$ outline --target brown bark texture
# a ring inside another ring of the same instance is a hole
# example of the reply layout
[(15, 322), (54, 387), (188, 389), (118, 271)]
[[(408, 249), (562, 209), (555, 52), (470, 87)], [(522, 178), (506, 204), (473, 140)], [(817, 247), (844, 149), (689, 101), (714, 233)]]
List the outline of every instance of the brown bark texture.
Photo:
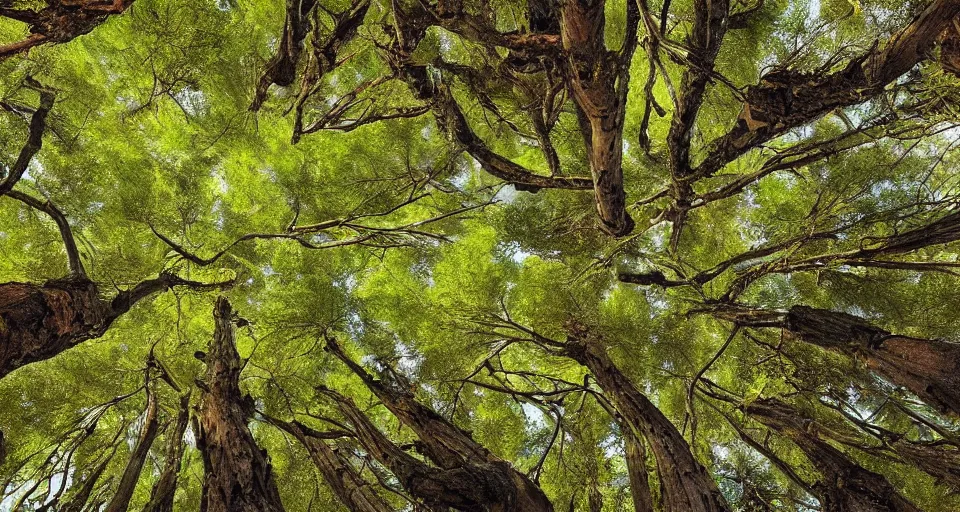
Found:
[(794, 408), (776, 399), (760, 399), (744, 405), (744, 412), (752, 418), (789, 439), (801, 449), (821, 476), (820, 480), (811, 487), (819, 499), (823, 512), (921, 512), (918, 508), (897, 492), (890, 482), (883, 476), (863, 468), (837, 449), (816, 436), (816, 425), (808, 419), (801, 417)]
[(242, 394), (239, 385), (241, 362), (235, 346), (235, 336), (231, 307), (226, 298), (218, 297), (214, 309), (215, 331), (206, 355), (207, 371), (200, 399), (198, 445), (203, 456), (204, 470), (203, 488), (200, 512), (283, 512), (283, 507), (266, 452), (257, 445), (248, 426), (253, 410), (251, 399)]
[(663, 510), (670, 512), (690, 511), (695, 512), (709, 512), (730, 511), (729, 507), (710, 474), (695, 458), (688, 444), (676, 427), (644, 394), (639, 391), (614, 363), (602, 345), (585, 329), (573, 325), (568, 340), (567, 355), (587, 368), (618, 413), (622, 430), (630, 430), (636, 435), (645, 439), (656, 460), (663, 498)]

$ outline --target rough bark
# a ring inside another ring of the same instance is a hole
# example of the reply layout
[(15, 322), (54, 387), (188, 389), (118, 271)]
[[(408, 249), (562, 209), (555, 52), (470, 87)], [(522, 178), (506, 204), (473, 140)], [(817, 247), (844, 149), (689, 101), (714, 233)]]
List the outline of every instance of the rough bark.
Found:
[(448, 479), (457, 474), (472, 475), (470, 479), (480, 479), (490, 487), (476, 497), (478, 505), (482, 505), (485, 498), (487, 510), (510, 510), (517, 506), (519, 510), (540, 511), (552, 511), (553, 507), (543, 492), (534, 482), (478, 443), (466, 432), (416, 400), (409, 385), (398, 375), (393, 375), (390, 381), (375, 378), (345, 354), (335, 339), (327, 338), (327, 349), (343, 361), (402, 423), (411, 429), (420, 438), (415, 447), (442, 470), (444, 485), (454, 485)]
[(294, 436), (306, 449), (311, 459), (320, 472), (325, 481), (343, 505), (354, 512), (393, 512), (394, 508), (381, 497), (370, 483), (365, 480), (350, 461), (342, 454), (340, 449), (332, 447), (314, 431), (296, 421), (284, 422), (267, 418), (268, 421)]
[(736, 124), (729, 132), (710, 143), (708, 156), (695, 170), (694, 175), (699, 178), (713, 175), (724, 166), (749, 150), (784, 133), (788, 130), (811, 122), (835, 109), (857, 104), (877, 95), (888, 85), (930, 55), (929, 50), (960, 13), (960, 0), (935, 0), (904, 28), (895, 34), (881, 47), (877, 46), (851, 61), (842, 70), (827, 74), (810, 74), (788, 69), (779, 69), (763, 76), (759, 84), (748, 88), (742, 110)]
[(790, 337), (863, 361), (868, 368), (895, 384), (908, 389), (928, 404), (946, 413), (960, 414), (960, 344), (939, 340), (896, 335), (873, 325), (854, 315), (798, 305), (785, 312), (748, 308), (717, 311), (717, 316), (731, 320), (745, 326), (782, 328)]
[(509, 463), (502, 461), (493, 462), (477, 461), (445, 469), (431, 466), (410, 455), (388, 439), (356, 406), (352, 400), (328, 389), (322, 389), (323, 393), (333, 398), (344, 417), (353, 425), (358, 439), (368, 453), (392, 472), (407, 491), (413, 496), (424, 501), (428, 507), (443, 510), (450, 508), (466, 512), (552, 511), (552, 505), (544, 498), (519, 495), (512, 473), (516, 473)]
[(104, 512), (126, 512), (138, 482), (144, 464), (155, 439), (159, 432), (159, 425), (157, 412), (157, 399), (151, 387), (149, 378), (145, 386), (147, 401), (143, 424), (141, 428), (135, 448), (123, 472), (116, 491), (106, 507)]
[(231, 306), (225, 298), (219, 296), (214, 307), (215, 332), (205, 358), (207, 371), (200, 398), (198, 444), (203, 456), (204, 472), (201, 512), (284, 512), (279, 493), (266, 452), (257, 445), (248, 427), (253, 412), (250, 398), (242, 394), (239, 385), (241, 362), (235, 346), (235, 336)]
[(630, 486), (633, 505), (636, 512), (654, 512), (654, 504), (650, 486), (650, 481), (646, 466), (647, 456), (643, 441), (634, 434), (632, 430), (627, 429), (622, 432), (625, 449), (625, 458)]
[(821, 476), (820, 480), (811, 487), (819, 499), (823, 512), (919, 512), (918, 508), (897, 492), (886, 478), (860, 466), (834, 447), (821, 439), (815, 434), (816, 426), (811, 420), (799, 416), (792, 407), (775, 399), (759, 399), (743, 406), (744, 412), (769, 428), (788, 438), (802, 450)]
[(708, 471), (695, 458), (689, 446), (679, 431), (647, 397), (636, 388), (614, 363), (602, 345), (583, 328), (571, 325), (566, 354), (589, 370), (606, 396), (619, 414), (618, 420), (622, 430), (631, 430), (633, 434), (645, 439), (656, 460), (663, 496), (663, 510), (670, 512), (709, 512), (730, 511), (729, 507)]
[(188, 281), (170, 274), (161, 274), (158, 278), (146, 280), (127, 291), (121, 292), (111, 300), (102, 299), (96, 284), (82, 276), (73, 276), (48, 282), (42, 285), (12, 282), (0, 284), (0, 378), (25, 365), (48, 359), (84, 341), (102, 336), (113, 322), (139, 301), (155, 293), (180, 285), (198, 289), (209, 289), (221, 286)]
[(190, 416), (189, 406), (190, 394), (188, 390), (181, 395), (178, 415), (173, 424), (172, 428), (167, 434), (167, 444), (165, 450), (165, 457), (164, 466), (152, 489), (149, 501), (143, 508), (141, 512), (172, 512), (179, 474), (185, 447), (184, 437)]
[(47, 43), (65, 43), (90, 32), (106, 20), (109, 16), (122, 13), (132, 4), (134, 0), (115, 0), (111, 1), (93, 0), (63, 1), (49, 0), (45, 8), (36, 11), (9, 7), (0, 7), (0, 16), (19, 21), (28, 24), (30, 35), (23, 40), (0, 46), (0, 60), (25, 52), (34, 47)]
[[(634, 222), (627, 212), (622, 170), (623, 131), (630, 60), (633, 50), (628, 50), (622, 58), (606, 49), (604, 41), (604, 0), (570, 0), (561, 4), (561, 40), (565, 51), (564, 64), (565, 79), (579, 113), (586, 122), (582, 129), (587, 147), (597, 207), (602, 229), (613, 236), (625, 236), (633, 230)], [(628, 25), (628, 39), (624, 47), (635, 48), (635, 43), (630, 38)], [(627, 2), (628, 9), (636, 9), (635, 2)]]

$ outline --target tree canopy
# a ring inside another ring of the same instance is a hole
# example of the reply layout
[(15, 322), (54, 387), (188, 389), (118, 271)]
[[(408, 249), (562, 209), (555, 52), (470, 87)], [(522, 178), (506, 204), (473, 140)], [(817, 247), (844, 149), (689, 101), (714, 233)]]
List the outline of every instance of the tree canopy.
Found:
[(855, 512), (960, 510), (960, 77), (960, 0), (287, 0), (0, 0), (0, 511), (420, 511)]

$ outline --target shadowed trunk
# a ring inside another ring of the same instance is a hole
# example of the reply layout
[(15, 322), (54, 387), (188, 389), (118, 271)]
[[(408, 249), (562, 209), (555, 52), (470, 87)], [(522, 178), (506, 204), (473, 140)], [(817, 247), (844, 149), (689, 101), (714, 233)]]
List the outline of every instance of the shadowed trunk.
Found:
[(729, 319), (745, 326), (778, 327), (797, 339), (863, 361), (868, 368), (897, 385), (905, 387), (927, 403), (943, 412), (960, 414), (960, 344), (939, 340), (899, 336), (877, 327), (854, 315), (800, 305), (792, 307), (787, 313), (769, 310), (750, 309), (719, 311), (716, 316)]
[(388, 439), (350, 399), (328, 389), (321, 388), (321, 392), (334, 399), (341, 412), (354, 427), (358, 439), (368, 453), (392, 472), (411, 495), (422, 500), (432, 509), (444, 510), (448, 508), (469, 512), (552, 511), (552, 506), (541, 493), (535, 496), (526, 496), (519, 493), (513, 475), (517, 472), (505, 461), (491, 462), (478, 461), (447, 469), (430, 466), (407, 453)]
[(165, 449), (165, 458), (163, 470), (151, 490), (150, 499), (141, 512), (172, 512), (179, 474), (185, 447), (184, 437), (190, 416), (189, 406), (190, 400), (190, 391), (181, 394), (179, 412), (171, 430), (167, 435), (167, 445)]
[(235, 336), (231, 306), (225, 298), (219, 296), (214, 309), (215, 331), (205, 359), (207, 371), (201, 395), (199, 414), (198, 446), (203, 454), (204, 474), (201, 512), (280, 512), (284, 510), (266, 453), (256, 443), (248, 427), (253, 411), (250, 398), (242, 394), (239, 385), (241, 362), (235, 346)]
[(861, 467), (841, 452), (815, 435), (816, 427), (811, 420), (800, 417), (792, 407), (775, 399), (759, 399), (743, 406), (745, 413), (762, 424), (788, 438), (802, 450), (821, 476), (821, 480), (812, 486), (812, 490), (820, 500), (823, 512), (921, 512), (918, 508), (898, 493), (885, 477)]
[(636, 512), (654, 512), (653, 497), (651, 491), (649, 477), (646, 466), (647, 455), (643, 442), (630, 429), (626, 429), (622, 432), (625, 449), (625, 457), (630, 485), (633, 505)]
[(597, 340), (589, 339), (589, 334), (574, 326), (568, 339), (567, 355), (587, 368), (596, 379), (598, 384), (619, 414), (619, 420), (622, 430), (629, 430), (646, 440), (656, 460), (663, 494), (663, 510), (670, 512), (717, 512), (730, 510), (711, 475), (695, 458), (689, 446), (677, 429), (649, 399), (637, 389), (612, 361), (606, 350)]
[(104, 512), (124, 512), (128, 509), (130, 500), (134, 492), (147, 456), (159, 431), (159, 426), (157, 412), (157, 401), (148, 377), (145, 387), (147, 401), (143, 424), (134, 450), (121, 477), (120, 482), (114, 495), (106, 508)]
[(0, 46), (0, 61), (45, 43), (64, 43), (90, 32), (102, 23), (111, 15), (120, 14), (132, 4), (134, 0), (116, 0), (110, 1), (90, 0), (68, 1), (47, 1), (47, 7), (36, 11), (8, 8), (9, 3), (5, 4), (0, 16), (23, 22), (29, 25), (30, 36), (20, 41)]
[(349, 459), (343, 456), (340, 449), (331, 447), (321, 434), (312, 430), (296, 421), (286, 422), (268, 418), (268, 421), (294, 436), (307, 450), (311, 459), (320, 472), (325, 481), (344, 506), (355, 512), (392, 512), (396, 510), (375, 491), (374, 487), (361, 476)]
[[(484, 510), (497, 510), (552, 511), (553, 507), (543, 492), (534, 482), (478, 443), (467, 433), (418, 401), (412, 393), (410, 384), (400, 375), (389, 372), (389, 380), (376, 379), (344, 353), (336, 340), (328, 336), (326, 348), (344, 362), (401, 422), (415, 432), (419, 439), (414, 447), (443, 470), (437, 477), (446, 494), (448, 486), (459, 487), (475, 481), (479, 487), (471, 498), (474, 507), (479, 506)], [(338, 400), (344, 414), (353, 421), (359, 421), (351, 403)], [(454, 475), (461, 475), (468, 480), (462, 483), (453, 483)], [(384, 445), (383, 454), (389, 454), (393, 450)], [(409, 462), (404, 462), (404, 471), (409, 471)], [(417, 469), (413, 474), (420, 474), (423, 469)], [(417, 494), (416, 490), (408, 487), (412, 494)], [(436, 504), (446, 504), (442, 499)]]

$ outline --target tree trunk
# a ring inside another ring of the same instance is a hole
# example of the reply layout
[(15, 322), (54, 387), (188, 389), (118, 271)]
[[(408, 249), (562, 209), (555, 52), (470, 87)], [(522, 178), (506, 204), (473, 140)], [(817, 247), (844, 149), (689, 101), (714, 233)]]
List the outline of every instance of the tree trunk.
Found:
[(280, 512), (284, 510), (266, 453), (256, 443), (248, 427), (248, 423), (253, 411), (250, 398), (242, 394), (239, 385), (241, 363), (236, 348), (231, 306), (225, 298), (219, 296), (214, 309), (215, 331), (206, 356), (207, 372), (200, 399), (198, 445), (202, 453), (205, 471), (200, 512)]
[(23, 365), (51, 358), (84, 339), (103, 323), (109, 306), (99, 299), (97, 287), (87, 279), (68, 279), (49, 281), (41, 286), (15, 282), (0, 284), (0, 379)]
[(944, 412), (960, 413), (960, 344), (936, 340), (898, 336), (876, 327), (853, 315), (796, 305), (787, 314), (784, 321), (784, 329), (804, 341), (848, 356), (861, 358), (869, 368), (895, 384), (905, 387), (929, 404)]
[(604, 0), (569, 0), (561, 4), (561, 38), (565, 51), (565, 77), (573, 100), (589, 126), (583, 129), (593, 181), (597, 207), (602, 229), (613, 236), (625, 236), (634, 229), (634, 222), (627, 212), (622, 169), (623, 134), (626, 100), (626, 95), (617, 89), (628, 86), (621, 79), (621, 64), (614, 54), (606, 49), (604, 41)]
[(744, 405), (744, 412), (769, 428), (788, 438), (801, 449), (823, 478), (811, 488), (820, 500), (823, 512), (921, 512), (918, 508), (900, 494), (885, 477), (861, 467), (835, 448), (818, 437), (815, 432), (817, 427), (811, 420), (800, 417), (792, 407), (775, 399), (761, 399)]
[(625, 429), (622, 433), (625, 449), (625, 456), (633, 503), (635, 512), (654, 512), (653, 497), (651, 491), (649, 477), (646, 466), (647, 455), (643, 442), (629, 429)]
[[(83, 268), (78, 264), (70, 264), (74, 271), (70, 276), (40, 285), (12, 282), (0, 284), (0, 379), (24, 365), (49, 359), (84, 341), (102, 336), (114, 321), (141, 300), (155, 293), (177, 286), (186, 286), (197, 290), (218, 288), (233, 285), (229, 283), (206, 284), (182, 279), (172, 274), (161, 273), (159, 277), (145, 280), (128, 290), (120, 292), (111, 300), (102, 300), (97, 285), (75, 270)], [(63, 238), (73, 240), (67, 229)], [(70, 258), (79, 261), (79, 256)]]
[(331, 489), (343, 505), (353, 512), (394, 512), (394, 507), (390, 506), (358, 472), (350, 461), (342, 455), (339, 448), (333, 448), (324, 440), (312, 435), (310, 430), (298, 422), (284, 422), (271, 420), (271, 422), (294, 436), (307, 450), (310, 457)]
[(164, 466), (151, 491), (150, 499), (141, 512), (172, 512), (179, 474), (183, 457), (185, 445), (183, 438), (190, 418), (189, 404), (190, 400), (190, 391), (181, 394), (179, 411), (172, 430), (168, 434)]
[(448, 421), (431, 409), (418, 402), (410, 390), (409, 384), (403, 381), (401, 376), (394, 374), (390, 382), (376, 379), (344, 353), (336, 340), (328, 337), (327, 349), (343, 361), (366, 385), (401, 422), (415, 432), (419, 439), (415, 447), (442, 469), (446, 470), (444, 478), (452, 474), (471, 474), (470, 480), (480, 479), (487, 482), (492, 493), (486, 498), (491, 504), (487, 507), (505, 507), (496, 510), (512, 510), (512, 506), (525, 511), (553, 511), (552, 505), (543, 492), (535, 483), (478, 443), (466, 432)]
[(656, 459), (663, 495), (663, 509), (668, 512), (717, 512), (730, 510), (711, 475), (694, 457), (689, 446), (675, 426), (632, 383), (615, 365), (604, 348), (595, 340), (589, 339), (590, 334), (579, 328), (574, 328), (569, 336), (567, 355), (586, 367), (596, 379), (598, 384), (619, 414), (619, 420), (622, 430), (629, 430), (646, 440)]
[(157, 412), (157, 401), (148, 378), (145, 388), (147, 397), (147, 401), (143, 424), (134, 450), (121, 477), (117, 490), (104, 512), (124, 512), (128, 509), (130, 500), (135, 490), (144, 464), (155, 439), (159, 431)]

